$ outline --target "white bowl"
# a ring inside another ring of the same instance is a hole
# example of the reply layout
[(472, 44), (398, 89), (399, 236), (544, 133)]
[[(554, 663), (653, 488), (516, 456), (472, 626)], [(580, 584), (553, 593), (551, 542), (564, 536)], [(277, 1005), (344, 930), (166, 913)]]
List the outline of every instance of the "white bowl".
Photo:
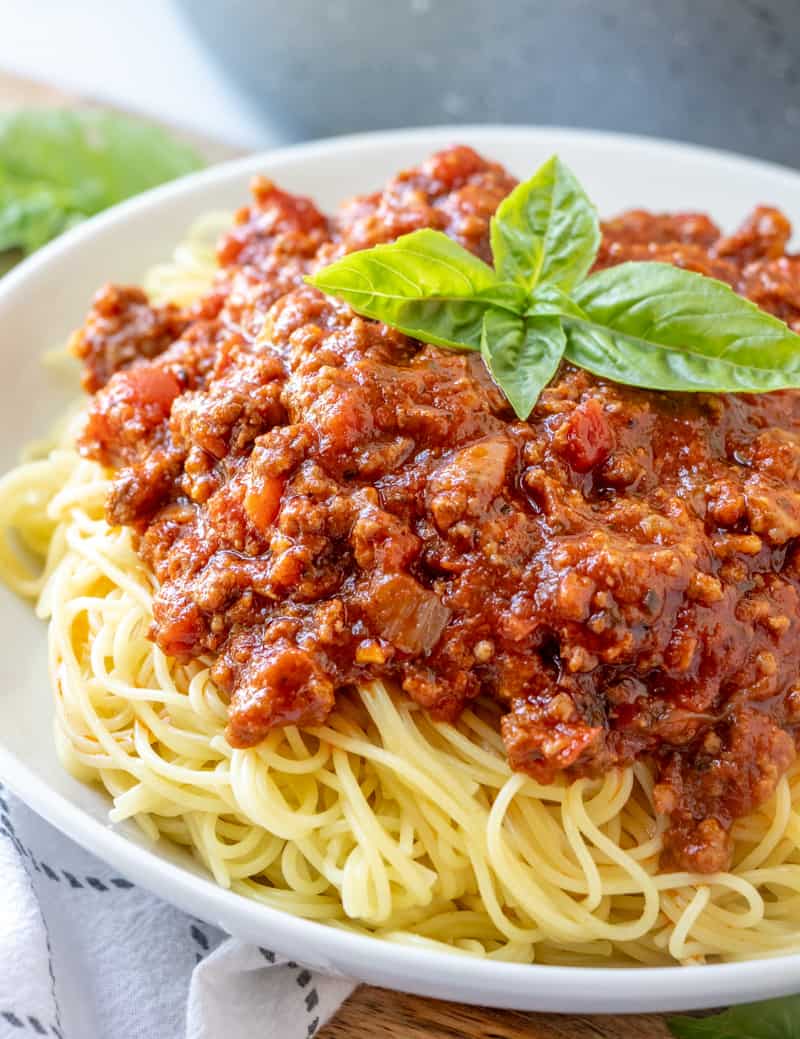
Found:
[[(452, 142), (467, 142), (523, 177), (555, 151), (575, 170), (605, 215), (630, 207), (707, 210), (724, 226), (734, 225), (756, 202), (776, 203), (790, 214), (800, 214), (800, 175), (780, 167), (693, 147), (630, 137), (556, 129), (461, 127), (365, 135), (304, 145), (226, 164), (155, 190), (87, 222), (44, 249), (0, 281), (0, 472), (13, 466), (24, 443), (41, 436), (67, 400), (66, 390), (40, 363), (41, 352), (60, 342), (82, 318), (92, 292), (104, 281), (138, 281), (146, 267), (167, 257), (194, 217), (205, 211), (242, 205), (251, 175), (265, 172), (293, 191), (308, 194), (330, 209), (344, 196), (374, 189), (397, 170)], [(151, 846), (133, 826), (112, 827), (107, 822), (108, 801), (99, 791), (81, 785), (62, 771), (53, 749), (51, 695), (47, 676), (45, 629), (26, 604), (0, 588), (0, 629), (4, 634), (4, 652), (0, 654), (0, 777), (26, 802), (50, 822), (130, 878), (178, 906), (249, 942), (265, 944), (312, 966), (387, 987), (464, 1002), (518, 1009), (577, 1013), (634, 1012), (696, 1008), (755, 1000), (800, 990), (800, 956), (714, 966), (614, 969), (515, 965), (399, 946), (292, 917), (218, 888), (189, 856), (167, 846)]]

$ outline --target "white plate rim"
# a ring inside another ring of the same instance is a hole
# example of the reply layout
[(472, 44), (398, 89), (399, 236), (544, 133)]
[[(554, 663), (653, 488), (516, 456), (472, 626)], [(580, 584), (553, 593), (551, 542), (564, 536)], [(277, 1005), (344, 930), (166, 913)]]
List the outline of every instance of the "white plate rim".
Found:
[[(303, 947), (313, 947), (315, 961), (324, 961), (332, 972), (346, 972), (363, 981), (414, 993), (488, 1006), (567, 1013), (633, 1013), (703, 1008), (770, 997), (800, 990), (800, 954), (706, 966), (614, 968), (509, 964), (394, 944), (290, 915), (217, 887), (212, 880), (193, 874), (139, 846), (100, 822), (52, 788), (0, 742), (0, 776), (9, 788), (44, 819), (128, 877), (182, 909), (218, 925), (247, 940), (263, 944), (272, 944), (301, 960)], [(598, 142), (621, 153), (644, 146), (666, 161), (680, 157), (726, 163), (731, 169), (771, 177), (791, 177), (800, 185), (800, 174), (780, 165), (719, 150), (643, 136), (559, 127), (489, 126), (447, 126), (350, 135), (295, 145), (226, 162), (152, 190), (100, 214), (47, 245), (0, 280), (0, 303), (7, 302), (31, 277), (99, 233), (137, 217), (185, 193), (302, 158), (315, 162), (343, 149), (355, 154), (403, 141), (416, 145), (429, 141), (434, 148), (459, 139), (480, 139), (488, 150), (493, 140), (538, 138), (556, 152), (563, 143), (586, 145)]]

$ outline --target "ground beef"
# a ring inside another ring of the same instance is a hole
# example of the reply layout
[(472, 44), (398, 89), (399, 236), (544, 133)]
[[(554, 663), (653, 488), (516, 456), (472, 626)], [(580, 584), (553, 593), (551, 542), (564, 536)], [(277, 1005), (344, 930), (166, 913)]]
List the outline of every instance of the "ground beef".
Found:
[[(273, 726), (320, 723), (348, 684), (378, 676), (390, 679), (438, 718), (454, 720), (473, 697), (489, 695), (504, 705), (502, 732), (512, 766), (546, 782), (559, 773), (593, 775), (644, 756), (657, 767), (656, 808), (670, 816), (664, 864), (708, 873), (729, 866), (731, 822), (767, 799), (794, 758), (800, 701), (796, 647), (800, 633), (800, 392), (726, 396), (652, 393), (607, 382), (564, 364), (526, 422), (517, 421), (478, 357), (424, 346), (325, 297), (302, 282), (302, 276), (338, 255), (426, 226), (439, 228), (487, 260), (489, 217), (515, 181), (468, 148), (452, 148), (395, 177), (383, 191), (347, 203), (333, 220), (262, 179), (219, 250), (221, 273), (209, 297), (188, 310), (151, 307), (137, 289), (104, 289), (74, 343), (87, 362), (87, 387), (95, 390), (81, 450), (115, 470), (108, 516), (137, 530), (141, 554), (159, 578), (152, 635), (165, 652), (181, 659), (215, 653), (214, 677), (230, 696), (229, 742), (236, 747), (256, 745)], [(762, 207), (734, 235), (724, 236), (706, 215), (631, 212), (605, 224), (598, 268), (630, 259), (665, 261), (723, 279), (800, 330), (800, 259), (785, 253), (790, 227), (780, 212)]]
[(129, 367), (133, 362), (156, 357), (167, 349), (185, 330), (188, 320), (180, 308), (171, 303), (161, 306), (151, 306), (144, 291), (137, 287), (124, 287), (107, 284), (96, 293), (84, 325), (73, 335), (70, 345), (73, 353), (84, 362), (82, 383), (87, 392), (94, 392), (104, 386), (114, 372)]

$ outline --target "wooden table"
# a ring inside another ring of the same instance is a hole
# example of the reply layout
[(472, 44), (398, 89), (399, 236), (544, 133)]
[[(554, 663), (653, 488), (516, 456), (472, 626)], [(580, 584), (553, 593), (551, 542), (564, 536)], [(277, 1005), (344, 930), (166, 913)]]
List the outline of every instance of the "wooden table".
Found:
[[(585, 1039), (665, 1039), (670, 1035), (660, 1015), (645, 1015), (630, 1017), (582, 1017), (501, 1011), (442, 1002), (362, 985), (346, 1002), (336, 1015), (318, 1035), (319, 1039), (425, 1039)], [(0, 72), (0, 110), (26, 106), (62, 105), (77, 102), (57, 90)], [(212, 162), (230, 156), (232, 151), (216, 143), (200, 140), (194, 135), (183, 135), (201, 149)]]

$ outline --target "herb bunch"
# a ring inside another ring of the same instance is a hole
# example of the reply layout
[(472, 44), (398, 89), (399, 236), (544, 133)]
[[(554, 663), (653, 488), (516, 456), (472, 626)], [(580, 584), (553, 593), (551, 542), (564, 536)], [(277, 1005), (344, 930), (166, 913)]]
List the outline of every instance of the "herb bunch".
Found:
[(442, 233), (429, 229), (417, 230), (391, 243), (352, 253), (305, 279), (313, 286), (347, 303), (356, 313), (378, 320), (421, 341), (452, 350), (479, 350), (491, 375), (520, 419), (526, 419), (563, 358), (611, 381), (658, 391), (761, 392), (800, 386), (800, 336), (720, 281), (658, 262), (628, 262), (590, 275), (602, 239), (596, 211), (576, 177), (557, 157), (552, 157), (528, 180), (518, 185), (502, 202), (491, 221), (492, 267)]

